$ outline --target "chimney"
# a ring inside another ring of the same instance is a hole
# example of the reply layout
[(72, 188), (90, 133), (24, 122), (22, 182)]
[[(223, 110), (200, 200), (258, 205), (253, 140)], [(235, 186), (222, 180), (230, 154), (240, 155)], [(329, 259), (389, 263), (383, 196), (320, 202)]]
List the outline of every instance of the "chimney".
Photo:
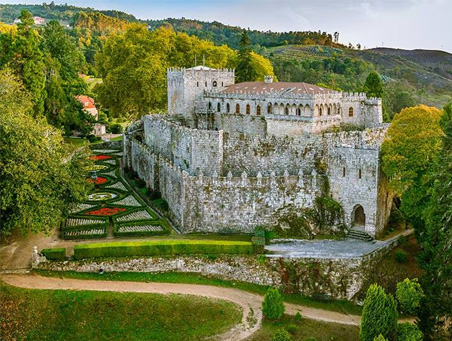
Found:
[(266, 76), (265, 77), (265, 81), (263, 81), (267, 84), (273, 83), (273, 76), (269, 75), (268, 75)]

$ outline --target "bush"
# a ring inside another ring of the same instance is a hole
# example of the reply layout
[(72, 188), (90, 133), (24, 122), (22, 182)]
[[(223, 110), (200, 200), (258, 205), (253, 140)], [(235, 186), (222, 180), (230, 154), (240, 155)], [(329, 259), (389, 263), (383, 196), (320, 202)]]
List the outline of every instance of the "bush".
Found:
[(117, 134), (122, 133), (122, 126), (119, 124), (112, 124), (110, 127), (111, 133), (113, 134)]
[(310, 337), (306, 338), (306, 341), (316, 341), (318, 340), (314, 337)]
[(422, 333), (417, 326), (409, 323), (403, 323), (398, 325), (398, 331), (397, 336), (398, 336), (397, 340), (400, 341), (422, 341), (423, 339), (423, 335)]
[(262, 306), (263, 314), (266, 318), (273, 320), (278, 320), (283, 316), (285, 309), (282, 296), (277, 288), (269, 288), (265, 294)]
[(125, 242), (99, 243), (75, 245), (74, 250), (74, 259), (94, 258), (103, 257), (122, 257), (145, 256), (175, 255), (180, 254), (253, 254), (253, 247), (250, 242), (232, 241), (190, 240), (155, 240), (153, 241)]
[(291, 337), (289, 333), (283, 328), (277, 331), (272, 338), (272, 341), (290, 341), (291, 339)]
[(66, 249), (64, 248), (53, 248), (49, 249), (42, 249), (41, 252), (48, 260), (64, 260), (66, 255)]
[(290, 334), (294, 335), (295, 334), (297, 330), (297, 326), (295, 324), (291, 324), (287, 326), (287, 330)]
[(381, 333), (379, 336), (374, 338), (373, 341), (388, 341)]
[(302, 320), (302, 316), (300, 312), (297, 312), (295, 316), (296, 321), (299, 322)]
[(416, 278), (412, 280), (406, 278), (404, 281), (397, 284), (396, 297), (399, 303), (400, 309), (402, 312), (407, 313), (412, 315), (416, 315), (417, 309), (419, 308), (421, 299), (424, 295), (423, 290), (421, 286)]
[(88, 135), (87, 138), (91, 144), (92, 143), (102, 140), (101, 139), (101, 138), (97, 136), (93, 135)]
[(361, 324), (360, 337), (362, 341), (372, 341), (381, 334), (384, 337), (390, 339), (394, 339), (397, 329), (397, 312), (396, 303), (392, 295), (387, 295), (383, 289), (383, 288), (376, 284), (374, 284), (369, 287), (364, 301)]
[(400, 250), (395, 252), (395, 260), (399, 263), (405, 263), (407, 260), (407, 253), (403, 251)]

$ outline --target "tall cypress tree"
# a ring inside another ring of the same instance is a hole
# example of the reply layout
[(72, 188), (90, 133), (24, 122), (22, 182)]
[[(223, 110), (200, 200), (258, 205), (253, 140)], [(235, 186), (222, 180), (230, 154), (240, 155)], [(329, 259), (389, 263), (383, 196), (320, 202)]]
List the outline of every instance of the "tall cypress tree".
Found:
[(238, 55), (238, 62), (236, 70), (236, 78), (237, 82), (253, 81), (257, 79), (258, 75), (252, 63), (252, 59), (251, 50), (250, 40), (248, 34), (246, 30), (244, 30), (240, 41), (240, 47)]

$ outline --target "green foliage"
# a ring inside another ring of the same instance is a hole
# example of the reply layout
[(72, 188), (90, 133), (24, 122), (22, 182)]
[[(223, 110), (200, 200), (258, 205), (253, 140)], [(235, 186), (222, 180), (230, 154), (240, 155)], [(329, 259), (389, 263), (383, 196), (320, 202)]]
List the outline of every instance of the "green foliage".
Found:
[(402, 282), (397, 284), (396, 298), (399, 303), (400, 309), (402, 312), (407, 313), (415, 316), (420, 305), (421, 299), (423, 298), (424, 294), (421, 286), (416, 278), (411, 280), (407, 278)]
[(422, 333), (416, 325), (409, 323), (402, 323), (398, 325), (397, 340), (400, 341), (422, 341), (423, 339), (423, 335)]
[(300, 312), (297, 312), (295, 316), (296, 321), (298, 321), (298, 322), (302, 320), (302, 316)]
[(275, 333), (271, 340), (274, 341), (288, 341), (292, 340), (291, 336), (287, 330), (283, 328), (281, 328)]
[(382, 98), (384, 93), (383, 84), (383, 83), (380, 76), (377, 72), (371, 72), (367, 77), (364, 86), (364, 90), (367, 94), (368, 97), (373, 97)]
[(85, 171), (89, 164), (86, 150), (82, 149), (74, 153), (70, 147), (65, 144), (60, 132), (48, 124), (42, 119), (35, 119), (27, 114), (28, 109), (32, 107), (29, 97), (21, 83), (7, 70), (0, 70), (0, 140), (0, 190), (2, 223), (0, 229), (1, 235), (9, 235), (16, 226), (20, 232), (48, 232), (59, 224), (70, 205), (75, 202), (81, 202), (85, 197), (90, 186), (85, 180)]
[(386, 339), (381, 333), (380, 335), (374, 338), (373, 341), (388, 341), (388, 339)]
[(64, 260), (66, 255), (66, 249), (64, 248), (52, 248), (50, 249), (42, 249), (41, 252), (47, 259), (52, 260)]
[(405, 263), (407, 260), (407, 253), (401, 250), (397, 250), (394, 255), (397, 262), (400, 263)]
[(111, 133), (116, 134), (122, 133), (122, 125), (118, 124), (114, 124), (110, 126)]
[(235, 76), (236, 74), (236, 79), (237, 83), (256, 80), (258, 76), (256, 71), (252, 64), (252, 58), (251, 53), (250, 40), (246, 30), (244, 30), (240, 41), (240, 47), (238, 57), (238, 61)]
[(157, 241), (135, 242), (124, 242), (102, 243), (76, 245), (74, 248), (74, 259), (105, 257), (121, 257), (144, 256), (176, 255), (179, 254), (253, 254), (253, 248), (250, 242), (195, 240), (155, 240)]
[(382, 335), (390, 340), (394, 340), (397, 327), (397, 312), (396, 303), (392, 295), (386, 294), (380, 286), (373, 284), (368, 289), (364, 303), (361, 323), (360, 336), (361, 340), (366, 341), (372, 341), (381, 334)]
[(263, 315), (267, 318), (271, 320), (277, 320), (281, 319), (284, 313), (285, 307), (283, 302), (283, 298), (278, 289), (270, 287), (265, 294), (264, 299), (262, 305), (262, 309)]

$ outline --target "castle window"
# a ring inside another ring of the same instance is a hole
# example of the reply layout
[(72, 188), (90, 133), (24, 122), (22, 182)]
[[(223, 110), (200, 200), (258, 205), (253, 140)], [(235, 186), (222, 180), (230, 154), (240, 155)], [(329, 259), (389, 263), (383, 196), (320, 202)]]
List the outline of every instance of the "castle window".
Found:
[(217, 87), (217, 81), (213, 81), (213, 87)]
[(354, 115), (354, 111), (353, 107), (350, 107), (349, 110), (349, 117), (353, 117)]
[(342, 174), (344, 178), (346, 174), (346, 170), (344, 166), (343, 169)]
[(327, 115), (330, 115), (331, 113), (331, 108), (329, 107), (328, 106)]
[(256, 115), (259, 115), (257, 116), (261, 115), (261, 108), (259, 104), (256, 109)]
[(222, 82), (221, 84), (222, 88), (224, 86), (224, 82)]
[(319, 110), (319, 116), (322, 116), (322, 107), (320, 107)]
[(286, 107), (284, 113), (285, 111), (285, 115), (289, 115), (289, 109), (290, 108)]
[(269, 104), (267, 108), (267, 114), (271, 114), (272, 110), (272, 104)]
[(220, 103), (217, 103), (217, 112), (220, 112)]
[(358, 178), (361, 179), (362, 175), (361, 169), (359, 169), (358, 172)]
[(199, 82), (197, 82), (197, 87), (199, 87)]
[(213, 110), (212, 109), (212, 104), (213, 103), (209, 102), (208, 107), (209, 111)]
[(230, 105), (231, 104), (227, 103), (226, 108), (227, 113), (231, 112), (230, 111)]
[(207, 82), (205, 82), (205, 87), (207, 87)]
[(236, 104), (236, 114), (240, 114), (240, 105), (238, 104)]
[(247, 104), (246, 109), (246, 114), (249, 115), (250, 113), (250, 106), (251, 105)]
[(296, 113), (298, 116), (301, 116), (301, 109), (299, 108), (297, 108)]

